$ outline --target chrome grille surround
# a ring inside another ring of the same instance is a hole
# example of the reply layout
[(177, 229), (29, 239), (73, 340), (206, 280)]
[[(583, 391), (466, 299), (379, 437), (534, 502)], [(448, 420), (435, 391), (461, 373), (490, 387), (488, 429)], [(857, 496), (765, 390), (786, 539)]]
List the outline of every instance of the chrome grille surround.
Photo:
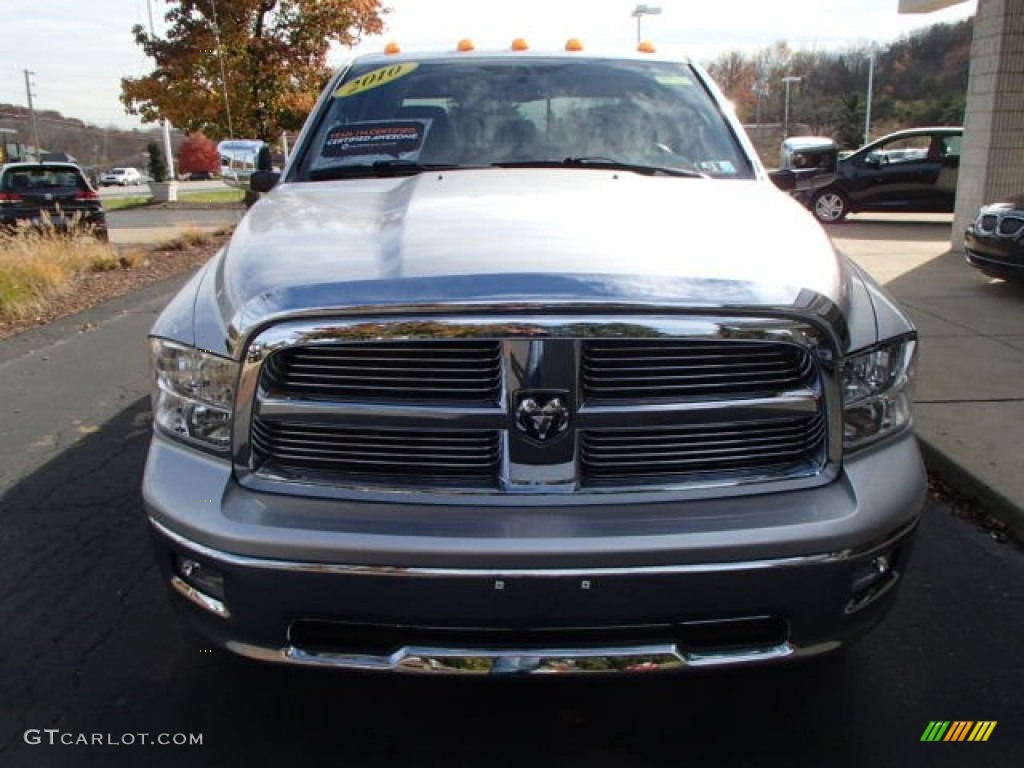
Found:
[[(388, 499), (415, 491), (417, 503), (478, 504), (483, 494), (496, 506), (530, 503), (526, 497), (543, 495), (546, 504), (587, 504), (611, 502), (624, 493), (633, 501), (740, 495), (817, 486), (836, 478), (841, 457), (842, 416), (835, 366), (837, 342), (824, 327), (798, 317), (668, 314), (541, 314), (467, 315), (413, 315), (285, 321), (257, 333), (249, 342), (240, 377), (233, 440), (234, 469), (239, 482), (252, 489), (341, 498)], [(450, 401), (425, 404), (417, 401), (284, 397), (269, 390), (262, 381), (264, 365), (279, 350), (367, 343), (435, 343), (438, 339), (498, 342), (501, 352), (500, 392), (496, 403)], [(585, 345), (594, 340), (653, 340), (693, 343), (754, 343), (796, 349), (808, 360), (802, 380), (780, 392), (712, 393), (696, 398), (657, 398), (639, 402), (588, 399), (581, 372)], [(287, 423), (292, 430), (326, 425), (337, 432), (362, 431), (360, 437), (392, 431), (497, 435), (499, 454), (493, 476), (484, 482), (479, 475), (436, 482), (424, 476), (320, 472), (261, 463), (258, 429)], [(824, 434), (799, 461), (750, 465), (731, 470), (621, 474), (617, 479), (597, 478), (585, 465), (587, 446), (617, 430), (645, 434), (674, 429), (681, 433), (701, 427), (781, 420), (792, 425), (815, 421)], [(563, 391), (572, 411), (572, 428), (550, 446), (531, 446), (517, 433), (509, 407), (519, 390)]]

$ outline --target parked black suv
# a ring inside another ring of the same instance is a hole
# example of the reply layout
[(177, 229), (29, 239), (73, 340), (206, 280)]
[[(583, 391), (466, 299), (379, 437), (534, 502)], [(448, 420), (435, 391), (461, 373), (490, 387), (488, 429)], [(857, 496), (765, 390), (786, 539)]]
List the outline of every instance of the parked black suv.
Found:
[(76, 164), (52, 162), (48, 163), (12, 163), (0, 167), (0, 227), (8, 231), (16, 231), (22, 226), (65, 231), (78, 227), (88, 230), (100, 239), (107, 239), (107, 228), (104, 209), (97, 191), (91, 186), (80, 168)]
[(816, 191), (806, 199), (806, 203), (818, 220), (824, 223), (835, 223), (843, 220), (849, 213), (868, 212), (952, 212), (954, 208), (963, 128), (959, 127), (933, 127), (906, 130), (891, 134), (863, 147), (839, 162), (835, 183)]

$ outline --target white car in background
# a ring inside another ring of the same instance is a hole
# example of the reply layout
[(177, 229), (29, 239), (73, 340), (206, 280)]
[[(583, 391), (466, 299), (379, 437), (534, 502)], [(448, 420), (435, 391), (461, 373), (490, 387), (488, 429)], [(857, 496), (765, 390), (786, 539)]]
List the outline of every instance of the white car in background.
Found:
[(109, 172), (100, 176), (100, 186), (119, 185), (117, 186), (140, 185), (144, 182), (143, 176), (137, 168), (131, 167), (114, 168)]

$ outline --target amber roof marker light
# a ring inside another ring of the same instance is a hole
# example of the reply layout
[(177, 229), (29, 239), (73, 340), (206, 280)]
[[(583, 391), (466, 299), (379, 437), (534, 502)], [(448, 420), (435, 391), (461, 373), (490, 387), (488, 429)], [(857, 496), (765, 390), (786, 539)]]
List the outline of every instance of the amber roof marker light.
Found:
[(512, 42), (510, 48), (514, 51), (525, 51), (529, 49), (529, 46), (527, 40), (521, 37), (516, 37)]
[(459, 40), (456, 47), (456, 52), (471, 52), (475, 50), (475, 44), (472, 40), (467, 38), (462, 38), (464, 39)]
[(578, 52), (584, 49), (582, 42), (577, 38), (570, 38), (565, 45), (565, 50), (572, 52)]
[(384, 53), (388, 55), (395, 55), (401, 53), (401, 48), (399, 44), (395, 41), (391, 41), (386, 44), (384, 49)]
[(656, 47), (653, 42), (649, 41), (643, 41), (638, 44), (637, 49), (638, 52), (651, 54), (656, 53)]

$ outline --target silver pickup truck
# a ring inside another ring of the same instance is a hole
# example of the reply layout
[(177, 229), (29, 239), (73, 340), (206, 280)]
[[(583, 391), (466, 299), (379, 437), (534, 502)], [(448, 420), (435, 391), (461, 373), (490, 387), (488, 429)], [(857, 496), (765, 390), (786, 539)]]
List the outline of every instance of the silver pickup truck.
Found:
[(605, 57), (578, 50), (549, 53), (518, 51), (375, 55), (355, 59), (334, 77), (313, 110), (284, 172), (256, 171), (251, 185), (267, 193), (244, 217), (232, 238), (166, 308), (151, 331), (154, 431), (144, 479), (144, 499), (160, 565), (182, 611), (214, 642), (249, 658), (323, 667), (445, 674), (639, 672), (782, 660), (836, 649), (874, 626), (889, 608), (906, 567), (926, 481), (910, 421), (917, 334), (906, 316), (870, 278), (837, 251), (811, 215), (770, 181), (727, 103), (698, 66), (650, 53)]

